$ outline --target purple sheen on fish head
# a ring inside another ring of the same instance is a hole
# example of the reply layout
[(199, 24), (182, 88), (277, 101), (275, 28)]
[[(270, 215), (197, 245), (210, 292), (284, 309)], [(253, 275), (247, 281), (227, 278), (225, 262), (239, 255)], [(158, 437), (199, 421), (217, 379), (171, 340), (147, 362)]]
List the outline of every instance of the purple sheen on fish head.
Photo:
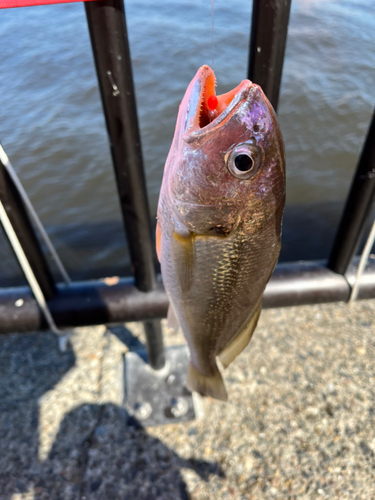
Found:
[[(261, 89), (249, 81), (233, 100), (225, 116), (220, 115), (207, 126), (196, 130), (192, 127), (188, 128), (179, 143), (178, 152), (173, 159), (169, 181), (170, 195), (181, 220), (189, 230), (201, 234), (214, 225), (222, 226), (228, 233), (240, 223), (265, 209), (271, 214), (273, 207), (280, 203), (280, 197), (284, 197), (284, 148), (281, 134), (274, 111)], [(259, 156), (259, 164), (256, 171), (249, 179), (236, 178), (228, 167), (228, 160), (237, 147), (242, 151), (247, 148), (255, 146), (255, 150)]]

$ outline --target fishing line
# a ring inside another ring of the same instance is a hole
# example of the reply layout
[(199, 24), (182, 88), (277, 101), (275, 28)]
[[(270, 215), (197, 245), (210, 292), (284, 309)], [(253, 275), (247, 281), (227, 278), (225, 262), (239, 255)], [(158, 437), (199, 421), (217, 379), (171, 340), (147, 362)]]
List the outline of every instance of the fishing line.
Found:
[(214, 0), (211, 0), (211, 19), (212, 29), (211, 27), (212, 41), (211, 47), (212, 55), (212, 68), (214, 71)]

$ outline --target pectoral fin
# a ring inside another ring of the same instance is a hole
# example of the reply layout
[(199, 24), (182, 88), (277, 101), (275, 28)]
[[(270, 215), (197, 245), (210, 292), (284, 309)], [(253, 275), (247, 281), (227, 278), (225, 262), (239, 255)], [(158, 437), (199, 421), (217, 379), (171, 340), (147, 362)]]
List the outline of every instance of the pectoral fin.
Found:
[(261, 310), (261, 302), (260, 304), (254, 313), (249, 321), (239, 334), (234, 339), (218, 356), (225, 369), (232, 363), (232, 362), (244, 349), (250, 341), (253, 333), (257, 325)]
[(190, 290), (193, 280), (194, 275), (195, 255), (194, 243), (195, 235), (190, 233), (186, 236), (181, 236), (174, 231), (172, 238), (172, 247), (175, 265), (176, 274), (182, 291), (186, 292)]
[(157, 221), (156, 228), (156, 236), (155, 234), (156, 240), (156, 251), (159, 262), (161, 262), (161, 230), (158, 222)]
[(167, 326), (175, 331), (175, 333), (177, 333), (179, 329), (180, 326), (172, 305), (171, 302), (168, 309), (167, 320)]

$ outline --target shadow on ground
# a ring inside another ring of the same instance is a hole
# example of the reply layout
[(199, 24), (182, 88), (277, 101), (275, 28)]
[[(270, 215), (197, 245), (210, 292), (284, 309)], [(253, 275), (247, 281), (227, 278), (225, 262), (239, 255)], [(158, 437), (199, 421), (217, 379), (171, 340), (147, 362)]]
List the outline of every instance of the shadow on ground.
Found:
[[(135, 422), (130, 427), (125, 410), (113, 404), (80, 404), (65, 414), (46, 460), (39, 460), (40, 432), (49, 433), (48, 427), (40, 429), (39, 401), (42, 396), (53, 388), (75, 367), (76, 359), (71, 346), (66, 353), (58, 353), (56, 337), (49, 334), (6, 335), (0, 338), (0, 500), (7, 500), (25, 498), (74, 500), (91, 498), (153, 500), (158, 498), (176, 500), (189, 498), (186, 486), (180, 472), (181, 467), (191, 469), (206, 481), (211, 474), (222, 475), (220, 467), (215, 463), (181, 458), (163, 444), (159, 439), (149, 436), (145, 430)], [(133, 343), (135, 348), (142, 344), (129, 334), (120, 330), (116, 331), (125, 343)]]

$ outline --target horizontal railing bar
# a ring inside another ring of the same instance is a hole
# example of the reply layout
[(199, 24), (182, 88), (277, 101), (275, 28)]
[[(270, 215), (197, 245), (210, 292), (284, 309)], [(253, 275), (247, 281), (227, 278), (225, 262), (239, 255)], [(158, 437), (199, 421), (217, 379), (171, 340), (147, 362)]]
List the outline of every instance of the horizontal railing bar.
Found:
[[(75, 282), (69, 285), (58, 285), (58, 294), (50, 301), (49, 306), (58, 327), (70, 327), (88, 325), (119, 323), (129, 321), (144, 321), (166, 317), (169, 300), (159, 279), (155, 290), (148, 292), (141, 292), (135, 286), (133, 279), (123, 279), (111, 286), (102, 281)], [(348, 301), (351, 287), (345, 277), (329, 270), (324, 262), (315, 261), (282, 264), (278, 265), (265, 291), (263, 304), (263, 308), (271, 308), (343, 301)], [(47, 328), (39, 309), (29, 289), (25, 287), (0, 289), (0, 333), (35, 331)], [(362, 277), (358, 295), (359, 299), (375, 298), (375, 260), (372, 256)], [(353, 283), (355, 276), (353, 271), (353, 276), (349, 276), (349, 282)]]

